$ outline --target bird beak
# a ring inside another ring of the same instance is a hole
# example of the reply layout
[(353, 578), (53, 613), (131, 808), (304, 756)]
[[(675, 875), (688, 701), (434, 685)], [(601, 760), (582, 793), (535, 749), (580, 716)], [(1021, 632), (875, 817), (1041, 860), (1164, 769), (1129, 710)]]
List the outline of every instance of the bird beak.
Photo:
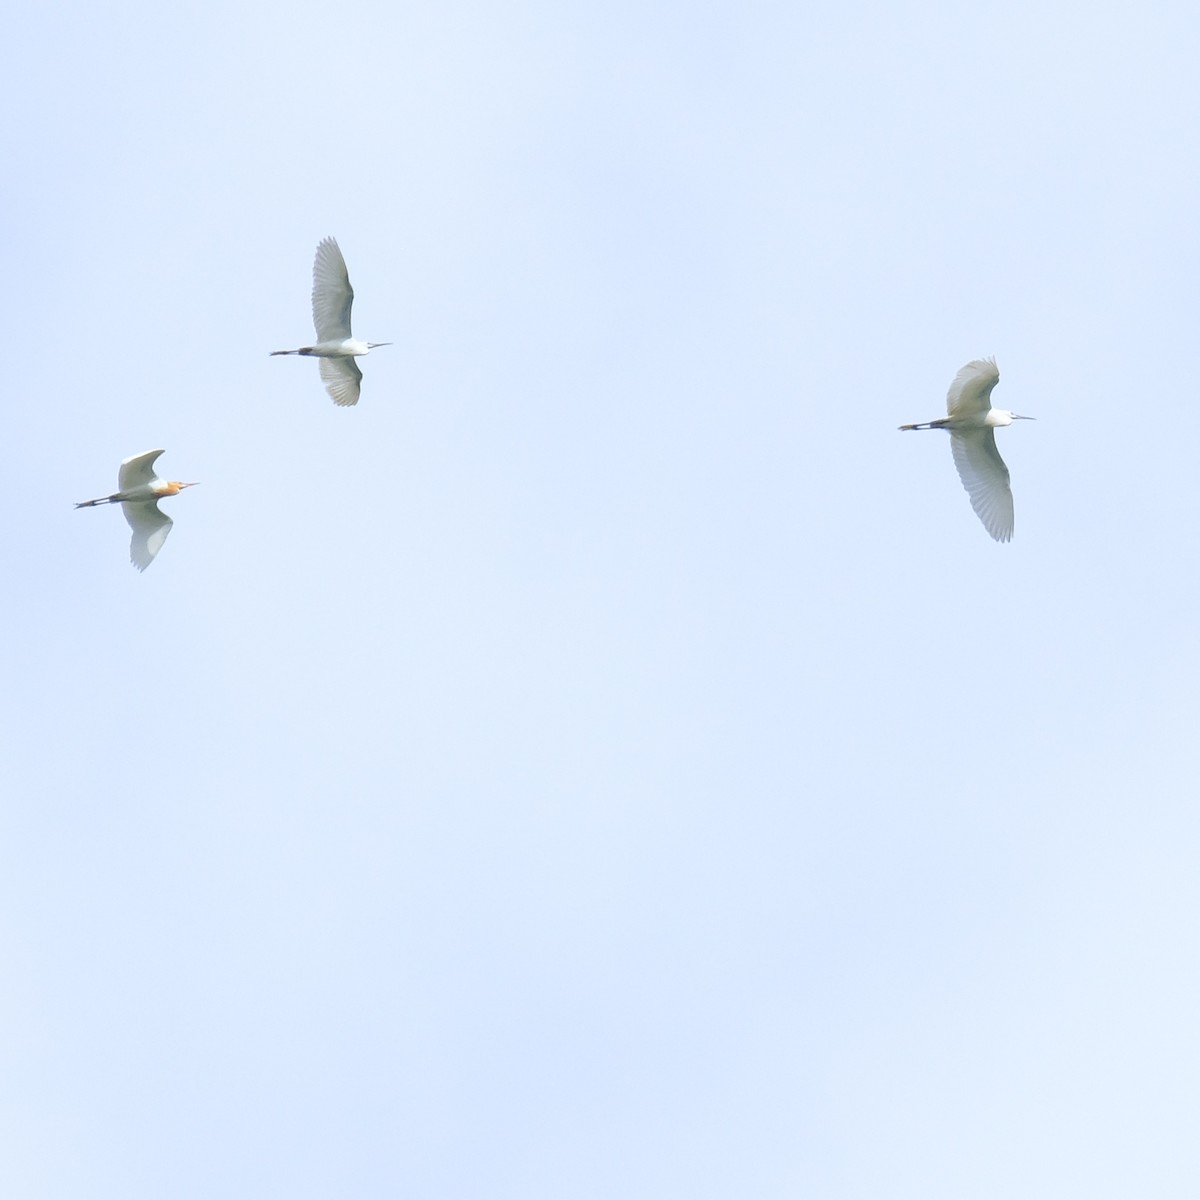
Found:
[(1025, 416), (1014, 414), (1014, 419), (1019, 419), (1036, 420), (1036, 418), (1029, 416)]
[(181, 490), (185, 488), (198, 485), (198, 481), (182, 483), (179, 485)]
[(394, 343), (368, 343), (368, 348), (376, 348), (378, 347), (391, 345)]

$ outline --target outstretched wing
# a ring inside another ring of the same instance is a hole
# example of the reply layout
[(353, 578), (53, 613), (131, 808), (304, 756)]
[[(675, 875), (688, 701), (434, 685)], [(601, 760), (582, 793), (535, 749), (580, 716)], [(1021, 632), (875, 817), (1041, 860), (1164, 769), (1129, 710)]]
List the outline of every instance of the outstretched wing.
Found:
[(318, 342), (346, 340), (351, 337), (351, 311), (354, 295), (343, 256), (335, 239), (328, 236), (318, 244), (314, 265), (312, 298), (313, 318)]
[(164, 453), (164, 449), (157, 449), (124, 459), (120, 465), (118, 491), (125, 492), (148, 485), (157, 477), (154, 468), (155, 460)]
[(333, 401), (340, 406), (352, 406), (358, 402), (360, 394), (360, 384), (362, 373), (353, 357), (320, 357), (319, 362), (320, 374)]
[(991, 427), (951, 431), (951, 446), (956, 467), (974, 510), (991, 536), (997, 541), (1006, 542), (1011, 540), (1014, 526), (1014, 511), (1009, 472), (996, 447), (994, 431)]
[(1000, 378), (995, 360), (990, 358), (971, 361), (959, 371), (949, 389), (947, 400), (947, 413), (953, 417), (981, 417), (988, 412), (991, 406), (990, 395)]
[(160, 510), (156, 500), (143, 501), (127, 501), (122, 503), (123, 512), (132, 530), (130, 549), (131, 561), (142, 572), (148, 567), (162, 546), (174, 522)]

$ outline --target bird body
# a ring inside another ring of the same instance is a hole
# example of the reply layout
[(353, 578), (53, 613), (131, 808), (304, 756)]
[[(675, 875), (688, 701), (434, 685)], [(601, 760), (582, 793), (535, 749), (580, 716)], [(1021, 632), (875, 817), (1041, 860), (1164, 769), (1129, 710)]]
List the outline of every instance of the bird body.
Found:
[(316, 343), (296, 349), (272, 352), (272, 356), (293, 354), (318, 357), (321, 376), (332, 399), (339, 406), (356, 405), (360, 395), (361, 371), (354, 358), (368, 354), (371, 349), (392, 343), (369, 343), (353, 337), (351, 331), (351, 312), (354, 295), (343, 256), (335, 239), (328, 236), (319, 243), (314, 263), (312, 299), (313, 318), (317, 339)]
[(120, 503), (132, 533), (130, 548), (131, 561), (142, 572), (148, 567), (162, 546), (173, 524), (172, 520), (158, 508), (160, 498), (177, 495), (182, 490), (196, 484), (162, 479), (155, 474), (154, 463), (165, 451), (157, 449), (127, 458), (120, 465), (117, 492), (108, 496), (77, 503), (76, 508)]
[(953, 459), (974, 510), (992, 537), (1003, 542), (1011, 540), (1015, 524), (1009, 472), (996, 447), (994, 430), (1022, 419), (1034, 419), (991, 406), (990, 396), (1000, 377), (994, 358), (971, 361), (959, 371), (950, 387), (947, 399), (947, 416), (927, 422), (900, 426), (900, 430), (945, 429), (950, 433)]
[(372, 345), (353, 338), (349, 338), (339, 341), (323, 341), (291, 351), (282, 351), (272, 352), (272, 356), (293, 354), (322, 357), (353, 357), (367, 354)]

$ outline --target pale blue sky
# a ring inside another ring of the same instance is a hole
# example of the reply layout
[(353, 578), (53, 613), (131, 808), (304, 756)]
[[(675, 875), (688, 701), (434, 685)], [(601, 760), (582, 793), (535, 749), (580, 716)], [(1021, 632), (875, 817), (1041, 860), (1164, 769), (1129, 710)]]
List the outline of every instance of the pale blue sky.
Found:
[[(1190, 5), (684, 4), (226, 4), (47, 5), (8, 32), (4, 80), (9, 356), (4, 778), (0, 827), (0, 1193), (16, 1200), (394, 1197), (557, 1200), (1195, 1197), (1200, 1186), (1197, 906), (1197, 493), (1193, 436), (1176, 415), (1193, 390), (1198, 240), (1196, 18)], [(1015, 542), (995, 545), (971, 512), (942, 436), (898, 434), (896, 425), (937, 416), (958, 367), (985, 354), (999, 359), (998, 404), (1039, 418), (999, 433), (1017, 497)], [(356, 290), (355, 333), (391, 345), (365, 359), (362, 403), (335, 410), (312, 363), (267, 356), (308, 339), (312, 252), (325, 234), (339, 238)], [(162, 445), (167, 475), (203, 483), (172, 501), (173, 535), (144, 576), (130, 568), (120, 513), (70, 505), (113, 489), (122, 457)]]

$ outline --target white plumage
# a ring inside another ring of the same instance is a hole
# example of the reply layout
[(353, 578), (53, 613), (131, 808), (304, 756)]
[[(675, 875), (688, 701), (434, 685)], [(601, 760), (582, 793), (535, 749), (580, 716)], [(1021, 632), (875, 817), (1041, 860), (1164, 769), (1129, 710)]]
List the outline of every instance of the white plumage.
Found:
[(161, 448), (128, 457), (119, 465), (119, 491), (109, 496), (78, 503), (77, 508), (119, 503), (132, 532), (130, 547), (131, 562), (142, 572), (148, 567), (163, 545), (173, 525), (173, 520), (160, 510), (158, 503), (161, 498), (174, 495), (195, 484), (159, 479), (154, 469), (155, 462), (165, 452)]
[(1000, 376), (994, 358), (971, 361), (959, 371), (950, 387), (947, 398), (947, 417), (927, 422), (901, 426), (902, 430), (940, 428), (950, 432), (953, 459), (974, 510), (991, 536), (998, 541), (1007, 542), (1013, 537), (1014, 511), (1009, 472), (997, 449), (994, 430), (1020, 419), (1030, 419), (1010, 411), (992, 408), (990, 398)]
[(352, 406), (358, 402), (362, 375), (354, 357), (368, 354), (371, 349), (392, 343), (369, 343), (354, 338), (351, 331), (351, 313), (354, 296), (344, 259), (335, 238), (327, 237), (318, 244), (313, 269), (312, 309), (317, 340), (311, 345), (292, 350), (276, 351), (273, 355), (317, 356), (320, 360), (320, 375), (331, 397), (338, 406)]

